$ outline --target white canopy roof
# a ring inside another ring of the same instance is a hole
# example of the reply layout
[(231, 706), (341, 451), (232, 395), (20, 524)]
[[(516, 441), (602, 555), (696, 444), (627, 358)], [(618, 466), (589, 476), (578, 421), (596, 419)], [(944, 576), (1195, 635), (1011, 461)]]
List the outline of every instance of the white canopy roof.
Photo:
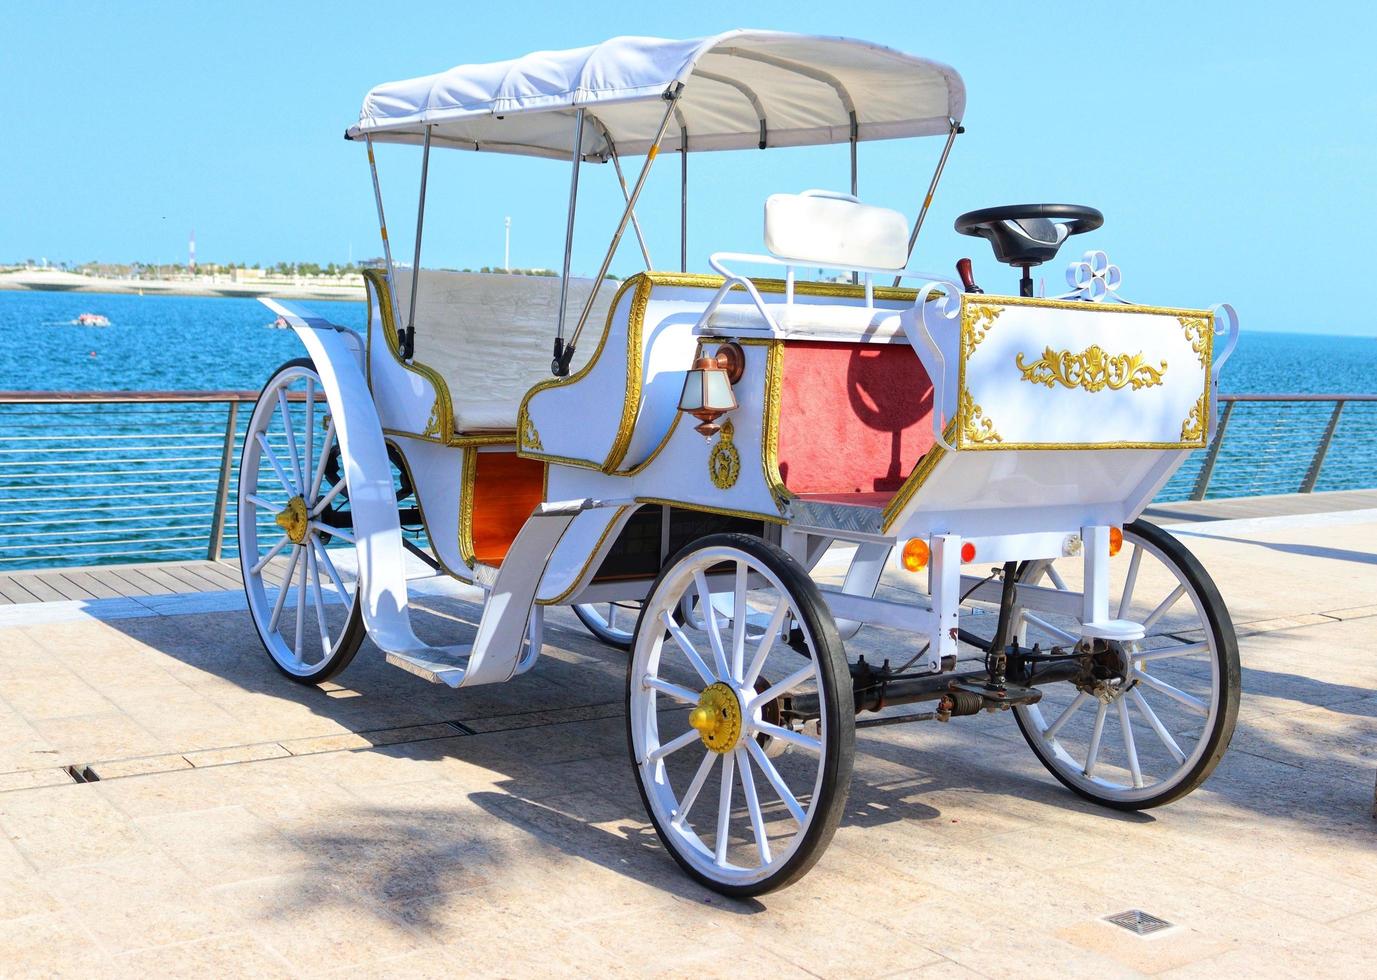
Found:
[(851, 138), (851, 112), (855, 112), (860, 141), (944, 134), (964, 113), (965, 91), (961, 77), (950, 67), (862, 41), (761, 31), (734, 31), (703, 39), (671, 40), (642, 37), (618, 37), (590, 47), (533, 53), (510, 61), (456, 67), (445, 72), (377, 86), (365, 97), (358, 124), (347, 131), (347, 139), (421, 143), (426, 125), (431, 125), (433, 146), (567, 158), (572, 150), (574, 110), (587, 109), (582, 150), (586, 160), (606, 161), (611, 140), (620, 155), (638, 155), (649, 151), (665, 110), (662, 98), (679, 82), (685, 86), (661, 149), (678, 150), (683, 129), (687, 129), (689, 151), (844, 143)]

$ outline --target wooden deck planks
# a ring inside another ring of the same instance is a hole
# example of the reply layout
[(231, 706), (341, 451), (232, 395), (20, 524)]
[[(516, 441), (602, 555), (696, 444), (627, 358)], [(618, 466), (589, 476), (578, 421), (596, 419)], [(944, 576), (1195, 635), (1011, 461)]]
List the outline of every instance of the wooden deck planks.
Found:
[(236, 591), (242, 588), (242, 578), (235, 558), (216, 561), (185, 561), (86, 567), (56, 570), (0, 572), (0, 605), (112, 598), (134, 598), (194, 592)]

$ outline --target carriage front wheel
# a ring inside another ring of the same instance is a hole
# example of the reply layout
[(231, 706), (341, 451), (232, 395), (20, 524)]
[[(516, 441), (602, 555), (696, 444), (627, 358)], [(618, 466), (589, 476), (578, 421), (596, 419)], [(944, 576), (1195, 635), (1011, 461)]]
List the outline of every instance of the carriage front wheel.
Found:
[[(1092, 656), (1089, 670), (1073, 682), (1045, 686), (1042, 702), (1014, 709), (1017, 722), (1030, 747), (1055, 777), (1079, 795), (1116, 809), (1139, 810), (1166, 804), (1190, 792), (1207, 778), (1224, 754), (1234, 729), (1240, 698), (1240, 664), (1235, 631), (1218, 590), (1196, 558), (1169, 533), (1140, 520), (1124, 527), (1121, 550), (1110, 562), (1111, 615), (1143, 623), (1147, 635), (1142, 641), (1112, 646)], [(1014, 619), (1022, 645), (1074, 647), (1080, 635), (1078, 620), (1016, 607)], [(1080, 560), (1028, 562), (1020, 571), (1019, 582), (1079, 593)]]
[[(628, 743), (641, 796), (661, 841), (688, 874), (709, 888), (735, 897), (760, 894), (796, 881), (818, 860), (838, 825), (848, 792), (854, 757), (854, 709), (844, 648), (825, 602), (802, 566), (776, 546), (749, 535), (717, 533), (688, 545), (662, 570), (641, 611), (628, 664), (627, 697)], [(723, 615), (711, 600), (714, 592), (730, 597), (734, 616)], [(696, 600), (701, 617), (679, 615), (685, 600)]]
[(338, 466), (329, 463), (339, 452), (335, 430), (320, 378), (308, 359), (288, 361), (273, 374), (258, 397), (245, 434), (239, 473), (237, 509), (240, 563), (248, 607), (264, 647), (280, 671), (297, 682), (318, 685), (344, 669), (357, 653), (366, 633), (357, 596), (357, 563), (347, 488)]

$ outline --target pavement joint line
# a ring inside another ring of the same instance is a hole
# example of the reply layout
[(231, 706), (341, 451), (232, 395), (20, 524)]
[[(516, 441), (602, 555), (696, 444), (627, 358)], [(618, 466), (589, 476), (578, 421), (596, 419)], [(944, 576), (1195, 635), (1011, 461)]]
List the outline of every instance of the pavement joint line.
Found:
[[(0, 773), (0, 793), (41, 787), (37, 785), (2, 786), (6, 776), (41, 776), (51, 772), (64, 774), (71, 782), (80, 784), (175, 772), (218, 768), (283, 758), (361, 751), (468, 736), (497, 735), (587, 721), (589, 718), (574, 717), (479, 730), (455, 719), (381, 729), (373, 729), (209, 748), (186, 752), (112, 759)], [(369, 742), (369, 736), (379, 736), (416, 729), (434, 729), (439, 727), (449, 728), (450, 732), (405, 739), (384, 739), (365, 745), (347, 745), (316, 751), (293, 752), (287, 743), (360, 737)], [(259, 758), (248, 758), (198, 765), (188, 757), (208, 753), (269, 747), (280, 748), (285, 755)], [(500, 715), (470, 721), (496, 722), (505, 719), (517, 719), (534, 714), (549, 715), (568, 714), (592, 709), (621, 708), (620, 700)], [(109, 775), (100, 775), (100, 766), (115, 767), (122, 763), (149, 763), (131, 772), (119, 772), (116, 767)], [(594, 715), (593, 721), (615, 717), (618, 713)], [(161, 761), (167, 765), (156, 766)]]

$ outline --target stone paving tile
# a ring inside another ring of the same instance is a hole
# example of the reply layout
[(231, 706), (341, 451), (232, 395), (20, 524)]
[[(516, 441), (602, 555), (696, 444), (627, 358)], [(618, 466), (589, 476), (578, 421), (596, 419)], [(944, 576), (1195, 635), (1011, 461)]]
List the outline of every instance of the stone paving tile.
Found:
[(243, 881), (307, 867), (311, 863), (308, 855), (296, 849), (264, 820), (244, 806), (233, 805), (189, 813), (142, 817), (135, 821), (142, 833), (196, 879), (208, 885)]
[(163, 755), (157, 756), (96, 763), (86, 768), (99, 780), (106, 780), (192, 768), (191, 764), (180, 755)]
[(197, 752), (184, 753), (185, 758), (193, 767), (202, 768), (285, 757), (291, 754), (278, 743), (261, 743), (254, 745), (247, 745), (216, 749), (208, 749)]
[(260, 941), (244, 932), (211, 937), (117, 955), (108, 960), (109, 966), (120, 974), (136, 977), (178, 977), (255, 978), (270, 976), (288, 976), (294, 972), (286, 960), (273, 952)]
[(4, 952), (0, 965), (7, 978), (70, 976), (104, 976), (107, 954), (68, 914), (58, 913), (32, 915), (0, 922), (0, 951)]
[(144, 852), (149, 848), (147, 842), (123, 814), (87, 786), (74, 784), (0, 794), (0, 828), (34, 869), (44, 871), (97, 862)]

